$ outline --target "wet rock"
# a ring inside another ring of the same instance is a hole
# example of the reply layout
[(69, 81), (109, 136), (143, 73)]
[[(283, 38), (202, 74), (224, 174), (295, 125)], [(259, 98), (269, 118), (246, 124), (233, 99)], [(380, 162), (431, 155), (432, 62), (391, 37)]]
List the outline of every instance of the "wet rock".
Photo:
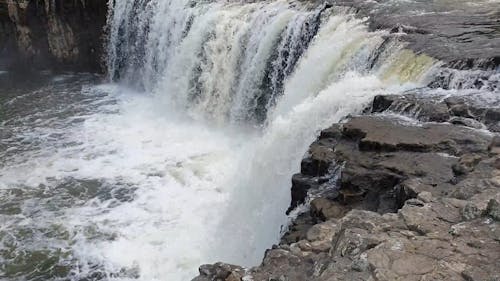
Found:
[(461, 103), (457, 103), (459, 104), (449, 104), (449, 109), (451, 113), (455, 116), (463, 118), (467, 118), (472, 119), (476, 117), (475, 114), (471, 113), (470, 108), (468, 105)]
[(335, 141), (335, 139), (337, 139), (341, 137), (341, 125), (339, 124), (335, 124), (330, 127), (322, 131), (321, 132), (319, 138), (320, 139), (328, 139), (332, 141), (332, 145)]
[(389, 110), (389, 108), (400, 98), (396, 95), (378, 95), (376, 96), (375, 96), (373, 101), (372, 104), (371, 112), (374, 113), (380, 113)]
[[(345, 163), (342, 171), (340, 180), (339, 201), (370, 210), (381, 212), (395, 211), (405, 200), (416, 197), (420, 191), (429, 191), (433, 194), (448, 193), (447, 189), (451, 187), (455, 178), (452, 167), (457, 165), (457, 156), (462, 155), (462, 165), (470, 170), (474, 168), (474, 161), (468, 160), (466, 155), (473, 155), (477, 152), (484, 153), (491, 137), (480, 133), (471, 134), (469, 128), (458, 128), (452, 125), (440, 124), (409, 125), (400, 122), (392, 117), (375, 117), (366, 116), (353, 118), (343, 126), (347, 136), (338, 142), (335, 148), (336, 161)], [(357, 135), (357, 139), (352, 136)]]
[(418, 96), (413, 94), (407, 94), (405, 95), (380, 95), (375, 97), (373, 103), (371, 112), (374, 113), (389, 112), (401, 114), (418, 119), (422, 121), (444, 122), (450, 118), (449, 108), (443, 103), (437, 102), (431, 98), (426, 99), (418, 98)]
[(497, 124), (500, 120), (500, 108), (488, 108), (484, 114), (484, 119), (486, 124)]
[(287, 232), (282, 236), (281, 241), (281, 245), (286, 244), (285, 245), (298, 242), (299, 241), (305, 239), (309, 229), (317, 223), (317, 221), (315, 218), (311, 217), (309, 212), (299, 215), (291, 224)]
[(482, 2), (475, 5), (470, 5), (466, 2), (453, 2), (441, 1), (419, 2), (421, 1), (395, 3), (388, 0), (373, 1), (351, 0), (333, 0), (333, 4), (353, 7), (360, 17), (367, 17), (370, 28), (374, 30), (379, 29), (392, 30), (395, 36), (408, 42), (408, 47), (418, 53), (423, 53), (443, 61), (450, 67), (460, 69), (495, 69), (500, 63), (500, 50), (494, 47), (500, 45), (499, 26), (498, 17), (500, 10), (494, 2)]
[(489, 130), (496, 133), (500, 133), (500, 122), (495, 122), (497, 123), (491, 124), (488, 126), (488, 130)]
[(459, 125), (473, 128), (478, 129), (482, 129), (486, 128), (485, 125), (471, 118), (459, 117), (455, 116), (451, 118), (450, 117), (449, 122), (455, 125)]
[(360, 116), (352, 119), (344, 125), (344, 131), (348, 132), (357, 131), (361, 138), (359, 145), (360, 150), (365, 151), (385, 151), (389, 152), (394, 151), (431, 152), (439, 152), (448, 153), (454, 155), (461, 154), (465, 152), (483, 151), (491, 139), (487, 136), (483, 136), (480, 134), (472, 134), (469, 128), (457, 128), (451, 125), (430, 123), (419, 126), (414, 126), (398, 123), (398, 120), (392, 120), (387, 117), (378, 117)]
[(334, 218), (341, 218), (348, 210), (347, 208), (341, 205), (337, 202), (330, 200), (326, 198), (316, 198), (311, 203), (311, 210), (310, 210), (312, 217), (317, 218), (321, 221), (325, 221)]
[[(493, 280), (499, 279), (500, 239), (499, 207), (500, 197), (500, 163), (498, 138), (484, 131), (448, 123), (413, 123), (392, 115), (354, 116), (342, 124), (333, 126), (321, 134), (302, 163), (302, 173), (294, 176), (295, 183), (305, 186), (299, 198), (313, 194), (309, 212), (299, 215), (281, 241), (280, 246), (267, 251), (262, 264), (247, 271), (244, 278), (255, 281), (282, 280), (310, 281), (359, 280)], [(330, 186), (321, 185), (328, 171), (320, 170), (324, 167), (342, 167), (338, 181)], [(384, 98), (374, 108), (384, 108), (394, 97)], [(468, 108), (470, 113), (477, 117), (475, 110)], [(327, 192), (329, 187), (337, 192)]]
[(15, 0), (0, 2), (0, 32), (5, 37), (0, 44), (0, 63), (6, 63), (8, 67), (41, 68), (47, 68), (100, 71), (104, 45), (103, 39), (104, 27), (106, 22), (107, 6), (106, 1), (93, 0), (79, 1), (51, 1), (47, 0), (41, 1), (30, 0), (26, 1)]
[(496, 135), (492, 140), (489, 146), (488, 147), (488, 151), (492, 154), (496, 155), (500, 154), (500, 136)]
[(311, 146), (309, 151), (310, 155), (302, 161), (301, 168), (301, 172), (303, 175), (314, 176), (323, 176), (327, 174), (330, 167), (334, 158), (333, 147), (324, 146), (319, 144)]
[[(451, 124), (469, 127), (476, 129), (483, 129), (487, 128), (492, 131), (498, 132), (500, 117), (499, 118), (500, 106), (498, 103), (487, 104), (474, 101), (474, 95), (458, 97), (454, 96), (445, 98), (438, 96), (421, 96), (418, 91), (416, 93), (412, 92), (402, 95), (382, 95), (375, 97), (371, 110), (372, 113), (379, 113), (384, 112), (401, 114), (425, 122), (450, 122)], [(497, 75), (493, 73), (490, 75)], [(484, 78), (487, 80), (491, 78)]]
[(308, 191), (318, 187), (318, 183), (317, 178), (306, 175), (300, 174), (296, 174), (292, 176), (292, 181), (291, 194), (292, 200), (289, 208), (287, 212), (288, 213), (292, 210), (299, 205), (304, 203), (307, 196)]
[(218, 263), (211, 265), (204, 265), (200, 266), (199, 271), (200, 275), (192, 280), (194, 281), (235, 281), (240, 280), (244, 275), (244, 271), (241, 267), (233, 265), (222, 263)]

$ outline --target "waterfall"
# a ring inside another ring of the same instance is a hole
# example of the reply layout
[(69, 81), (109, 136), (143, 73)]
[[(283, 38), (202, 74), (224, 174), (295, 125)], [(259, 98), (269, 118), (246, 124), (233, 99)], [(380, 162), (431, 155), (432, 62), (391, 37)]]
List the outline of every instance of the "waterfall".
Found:
[(263, 123), (269, 110), (283, 93), (284, 83), (292, 73), (298, 61), (318, 31), (322, 21), (326, 20), (332, 13), (331, 8), (325, 5), (305, 5), (300, 3), (281, 1), (244, 4), (238, 3), (198, 3), (178, 0), (174, 1), (123, 1), (112, 6), (109, 20), (111, 33), (108, 54), (109, 72), (112, 78), (127, 81), (137, 87), (160, 95), (200, 118), (207, 118), (219, 123)]
[[(399, 32), (369, 30), (366, 20), (348, 9), (325, 4), (330, 1), (277, 0), (108, 0), (106, 57), (109, 81), (104, 83), (99, 75), (79, 73), (52, 74), (45, 71), (28, 82), (24, 74), (10, 82), (12, 72), (0, 72), (0, 88), (0, 137), (0, 279), (13, 280), (101, 280), (184, 281), (193, 278), (201, 264), (221, 261), (250, 267), (260, 263), (266, 250), (279, 241), (290, 220), (285, 213), (290, 203), (291, 176), (300, 171), (300, 161), (321, 130), (352, 115), (360, 114), (377, 94), (433, 97), (427, 102), (465, 95), (479, 109), (499, 105), (500, 69), (476, 69), (491, 62), (454, 62), (450, 65), (410, 50)], [(417, 117), (423, 108), (402, 99), (389, 108), (392, 112)], [(480, 110), (480, 118), (495, 117), (497, 112)], [(451, 66), (468, 66), (474, 70), (458, 70)]]
[[(110, 228), (105, 222), (116, 222), (117, 239), (94, 246), (84, 244), (86, 258), (100, 260), (108, 274), (135, 269), (140, 280), (186, 280), (194, 275), (199, 264), (218, 260), (249, 266), (258, 264), (266, 248), (279, 241), (280, 231), (288, 222), (285, 212), (290, 200), (290, 181), (292, 174), (298, 171), (301, 158), (320, 130), (350, 114), (360, 113), (376, 94), (396, 94), (425, 84), (438, 63), (425, 55), (416, 55), (406, 49), (397, 36), (384, 31), (369, 32), (363, 20), (356, 18), (346, 10), (312, 2), (280, 0), (251, 2), (171, 0), (110, 0), (108, 60), (109, 77), (123, 87), (141, 92), (140, 103), (128, 103), (129, 111), (136, 112), (145, 99), (152, 103), (140, 112), (163, 112), (162, 123), (132, 119), (122, 123), (143, 123), (153, 127), (138, 130), (134, 136), (153, 148), (133, 155), (135, 160), (154, 156), (154, 166), (144, 179), (149, 184), (137, 189), (137, 199), (97, 216), (101, 228)], [(157, 138), (174, 139), (174, 147), (166, 153), (157, 148), (172, 145)], [(160, 160), (162, 156), (177, 159), (174, 165), (165, 167)], [(115, 130), (118, 135), (130, 136), (121, 127)]]

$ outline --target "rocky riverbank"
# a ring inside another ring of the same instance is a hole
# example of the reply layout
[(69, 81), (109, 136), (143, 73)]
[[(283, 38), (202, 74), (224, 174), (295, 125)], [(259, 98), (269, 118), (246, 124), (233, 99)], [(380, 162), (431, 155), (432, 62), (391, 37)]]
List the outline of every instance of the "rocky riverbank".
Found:
[(106, 21), (107, 1), (93, 0), (71, 1), (58, 0), (54, 1), (44, 0), (6, 0), (0, 2), (0, 68), (47, 69), (59, 69), (75, 71), (83, 71), (102, 72), (101, 60), (103, 53), (103, 31)]
[[(282, 281), (345, 280), (500, 280), (500, 135), (500, 106), (498, 96), (498, 84), (500, 7), (491, 1), (455, 2), (436, 0), (430, 1), (329, 1), (333, 5), (347, 6), (360, 17), (367, 16), (370, 29), (390, 29), (408, 43), (407, 47), (417, 53), (424, 53), (444, 63), (427, 88), (396, 96), (386, 95), (377, 96), (363, 115), (351, 117), (322, 131), (301, 163), (301, 171), (292, 178), (290, 213), (297, 212), (297, 205), (307, 210), (299, 214), (277, 245), (267, 251), (261, 265), (247, 269), (223, 263), (200, 266), (200, 275), (193, 281), (224, 280)], [(469, 90), (467, 95), (442, 95), (436, 89)]]
[[(500, 137), (484, 128), (496, 129), (500, 118), (494, 114), (499, 108), (477, 108), (465, 99), (449, 98), (433, 104), (411, 94), (400, 96), (377, 96), (365, 115), (352, 117), (321, 132), (301, 164), (301, 172), (293, 176), (291, 209), (303, 203), (310, 206), (309, 210), (299, 215), (279, 244), (267, 251), (261, 265), (247, 270), (227, 264), (203, 265), (195, 281), (214, 280), (424, 280), (499, 280), (500, 257)], [(416, 107), (422, 108), (415, 116), (423, 121), (393, 114), (396, 108), (405, 108), (399, 114)]]
[[(362, 115), (349, 117), (321, 132), (301, 164), (301, 171), (292, 178), (290, 213), (297, 216), (279, 243), (267, 251), (261, 265), (248, 269), (222, 263), (201, 266), (196, 281), (219, 280), (281, 280), (499, 280), (500, 252), (500, 138), (500, 105), (497, 97), (477, 102), (482, 92), (498, 95), (500, 54), (500, 9), (494, 1), (365, 1), (332, 0), (323, 7), (335, 9), (340, 5), (361, 17), (366, 17), (371, 30), (386, 29), (407, 43), (407, 48), (418, 54), (424, 53), (444, 63), (427, 88), (398, 96), (378, 96)], [(102, 37), (106, 19), (106, 1), (20, 0), (0, 1), (0, 69), (21, 68), (84, 70), (99, 72), (104, 47)], [(438, 89), (469, 90), (468, 95), (441, 96)], [(117, 57), (117, 67), (122, 68), (129, 56), (122, 54)], [(137, 50), (132, 46), (130, 56), (142, 66), (141, 56), (133, 57)], [(118, 34), (125, 27), (117, 25)], [(373, 62), (381, 54), (374, 53)], [(117, 40), (116, 47), (124, 42)], [(322, 5), (326, 1), (315, 1)]]

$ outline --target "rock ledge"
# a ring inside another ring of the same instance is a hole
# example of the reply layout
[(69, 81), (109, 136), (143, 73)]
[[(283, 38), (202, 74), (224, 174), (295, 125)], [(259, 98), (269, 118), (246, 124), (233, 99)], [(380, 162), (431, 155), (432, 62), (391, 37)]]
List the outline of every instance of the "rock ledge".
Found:
[[(246, 270), (232, 265), (220, 264), (202, 266), (196, 281), (221, 280), (287, 281), (380, 280), (500, 280), (500, 141), (500, 137), (484, 129), (453, 122), (440, 123), (419, 121), (386, 112), (395, 101), (405, 97), (381, 96), (376, 98), (369, 115), (357, 116), (322, 131), (319, 137), (310, 147), (308, 156), (302, 160), (301, 173), (293, 176), (291, 209), (300, 204), (309, 204), (309, 210), (298, 217), (283, 237), (280, 244), (267, 251), (261, 265)], [(445, 122), (454, 116), (448, 107), (438, 119)]]

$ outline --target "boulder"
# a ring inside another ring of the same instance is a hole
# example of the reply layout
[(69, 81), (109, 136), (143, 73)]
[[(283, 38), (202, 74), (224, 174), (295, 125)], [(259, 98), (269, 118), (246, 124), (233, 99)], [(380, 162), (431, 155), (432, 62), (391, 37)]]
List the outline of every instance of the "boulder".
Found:
[(326, 221), (333, 218), (340, 218), (344, 216), (347, 212), (349, 210), (348, 207), (343, 206), (339, 203), (335, 201), (320, 197), (315, 199), (311, 201), (310, 211), (313, 218), (317, 218), (320, 221)]
[(299, 173), (292, 176), (292, 181), (291, 194), (292, 200), (289, 208), (287, 212), (288, 214), (292, 210), (299, 205), (304, 203), (307, 197), (308, 191), (318, 187), (318, 180), (317, 178)]
[(218, 263), (211, 265), (208, 264), (200, 266), (199, 271), (200, 275), (192, 280), (194, 281), (239, 281), (246, 274), (242, 267), (237, 266), (223, 263)]

